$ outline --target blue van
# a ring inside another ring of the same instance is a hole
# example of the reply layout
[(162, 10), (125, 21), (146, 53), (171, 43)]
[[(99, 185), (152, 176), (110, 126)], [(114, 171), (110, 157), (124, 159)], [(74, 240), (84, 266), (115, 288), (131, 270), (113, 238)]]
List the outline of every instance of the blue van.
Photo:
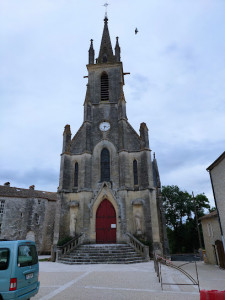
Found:
[(31, 241), (23, 240), (19, 240), (15, 241), (0, 241), (0, 300), (11, 299), (29, 299), (38, 293), (40, 283), (38, 279), (39, 279), (39, 266), (38, 259), (35, 242)]

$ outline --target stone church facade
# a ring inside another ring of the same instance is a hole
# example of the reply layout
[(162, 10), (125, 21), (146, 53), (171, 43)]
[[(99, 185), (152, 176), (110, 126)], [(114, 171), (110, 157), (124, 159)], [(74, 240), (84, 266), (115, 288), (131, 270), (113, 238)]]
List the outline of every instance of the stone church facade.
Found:
[(61, 157), (60, 175), (54, 234), (54, 244), (67, 236), (77, 236), (82, 234), (84, 243), (116, 243), (127, 242), (127, 232), (152, 244), (152, 249), (161, 253), (166, 253), (166, 235), (161, 198), (160, 179), (156, 159), (151, 156), (148, 133), (148, 129), (145, 123), (140, 123), (140, 134), (136, 132), (128, 121), (126, 110), (126, 103), (123, 90), (124, 78), (123, 64), (120, 57), (120, 48), (118, 38), (116, 38), (115, 50), (113, 53), (108, 27), (108, 20), (105, 16), (103, 33), (98, 57), (95, 60), (95, 53), (92, 39), (89, 51), (89, 62), (87, 66), (88, 74), (88, 81), (84, 105), (84, 119), (80, 128), (72, 138), (70, 125), (66, 125), (63, 135), (63, 147)]

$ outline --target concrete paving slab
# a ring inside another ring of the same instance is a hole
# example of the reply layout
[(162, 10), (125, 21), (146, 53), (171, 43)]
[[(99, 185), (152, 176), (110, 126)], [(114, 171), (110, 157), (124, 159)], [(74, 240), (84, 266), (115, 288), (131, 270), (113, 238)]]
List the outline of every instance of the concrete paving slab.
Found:
[[(145, 300), (149, 299), (154, 300), (154, 299), (171, 300), (178, 299), (187, 300), (199, 300), (199, 293), (191, 294), (189, 293), (184, 295), (184, 293), (168, 292), (157, 291), (149, 289), (123, 288), (117, 288), (95, 287), (91, 287), (87, 286), (83, 288), (77, 288), (76, 290), (72, 287), (60, 295), (58, 294), (54, 299), (60, 300), (64, 298), (73, 300), (71, 299), (88, 300), (86, 299), (99, 300), (103, 299), (112, 300), (141, 300)], [(174, 295), (177, 297), (176, 299)]]
[[(63, 285), (72, 280), (82, 275), (84, 273), (82, 272), (56, 272), (58, 273), (52, 272), (48, 272), (47, 275), (43, 272), (40, 272), (39, 278), (41, 283), (44, 282), (43, 286), (59, 286)], [(56, 275), (57, 273), (57, 277)]]
[[(102, 265), (67, 265), (49, 262), (40, 262), (40, 280), (41, 284), (40, 291), (33, 299), (45, 300), (54, 299), (99, 300), (103, 299), (112, 300), (121, 300), (125, 299), (134, 300), (148, 299), (177, 300), (196, 300), (200, 298), (198, 288), (194, 286), (164, 286), (162, 292), (160, 284), (154, 270), (154, 265), (152, 261), (149, 262), (125, 265)], [(205, 264), (201, 262), (197, 262), (200, 285), (201, 289), (212, 289), (225, 290), (225, 270), (222, 270), (215, 266)], [(189, 283), (188, 279), (182, 274), (173, 269), (162, 266), (163, 282), (176, 282)], [(194, 265), (187, 265), (185, 268), (194, 276)]]

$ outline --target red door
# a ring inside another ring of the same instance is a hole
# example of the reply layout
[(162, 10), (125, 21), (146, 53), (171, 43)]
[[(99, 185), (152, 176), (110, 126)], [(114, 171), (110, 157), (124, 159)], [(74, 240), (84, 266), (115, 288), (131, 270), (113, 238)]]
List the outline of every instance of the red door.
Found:
[(114, 208), (112, 204), (106, 199), (104, 199), (100, 204), (97, 210), (96, 217), (96, 243), (116, 243), (116, 213)]

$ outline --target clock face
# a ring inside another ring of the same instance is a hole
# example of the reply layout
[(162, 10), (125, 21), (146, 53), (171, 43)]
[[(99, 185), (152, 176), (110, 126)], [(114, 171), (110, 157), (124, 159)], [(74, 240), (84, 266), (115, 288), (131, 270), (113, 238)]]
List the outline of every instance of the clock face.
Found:
[(110, 128), (110, 123), (108, 122), (102, 122), (101, 124), (100, 122), (99, 129), (102, 131), (108, 131)]

